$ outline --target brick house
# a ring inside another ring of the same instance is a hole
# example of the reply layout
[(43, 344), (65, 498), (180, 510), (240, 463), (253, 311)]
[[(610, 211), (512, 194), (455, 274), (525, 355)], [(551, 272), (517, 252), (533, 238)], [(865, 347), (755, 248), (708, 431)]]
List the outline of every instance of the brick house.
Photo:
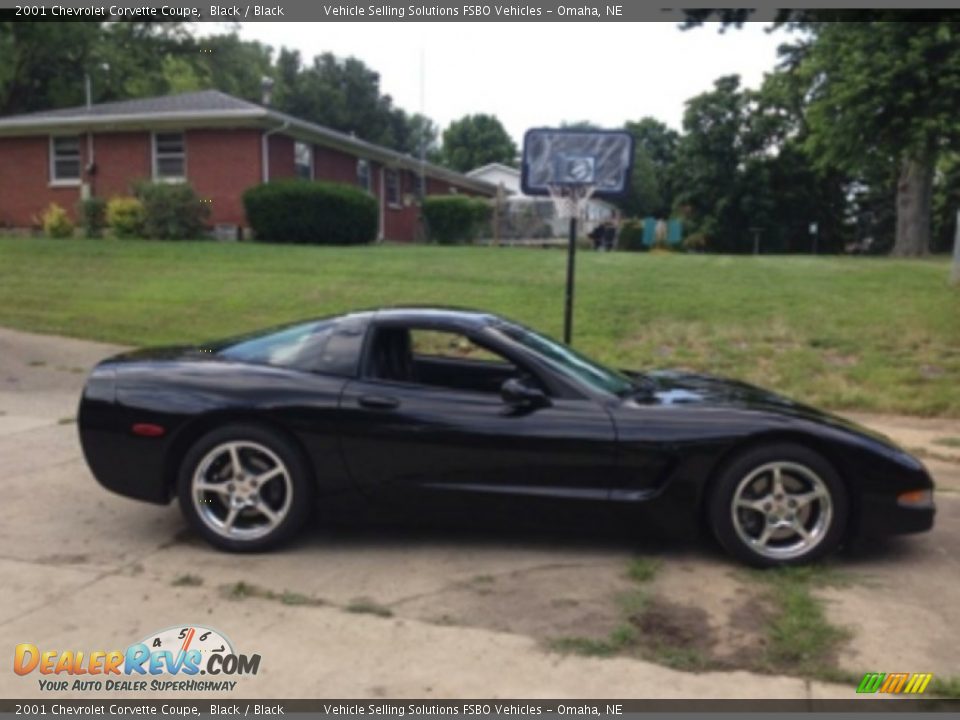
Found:
[(44, 208), (54, 201), (75, 216), (78, 200), (88, 195), (106, 197), (130, 194), (134, 180), (190, 181), (200, 197), (211, 201), (210, 223), (228, 235), (247, 225), (241, 199), (245, 189), (268, 180), (295, 176), (360, 185), (380, 201), (380, 239), (411, 241), (417, 237), (419, 222), (418, 196), (422, 181), (428, 195), (457, 193), (486, 196), (496, 195), (496, 186), (330, 129), (217, 91), (205, 91), (0, 117), (0, 227), (32, 227)]

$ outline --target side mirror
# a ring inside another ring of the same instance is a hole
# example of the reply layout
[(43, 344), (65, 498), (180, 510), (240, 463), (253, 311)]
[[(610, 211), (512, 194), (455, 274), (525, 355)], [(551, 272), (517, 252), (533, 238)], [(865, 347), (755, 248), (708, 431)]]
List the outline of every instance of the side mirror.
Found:
[(551, 403), (545, 393), (538, 388), (532, 386), (517, 378), (510, 378), (501, 385), (501, 396), (505, 404), (511, 407), (529, 409), (547, 406)]

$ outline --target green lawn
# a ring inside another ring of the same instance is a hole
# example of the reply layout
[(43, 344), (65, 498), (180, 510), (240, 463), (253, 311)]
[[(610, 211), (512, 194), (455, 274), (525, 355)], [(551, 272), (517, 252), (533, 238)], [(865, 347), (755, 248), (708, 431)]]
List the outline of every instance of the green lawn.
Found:
[[(680, 366), (743, 378), (823, 406), (960, 417), (960, 291), (947, 287), (948, 262), (841, 258), (695, 256), (581, 252), (578, 256), (575, 346), (610, 363), (637, 368)], [(486, 308), (559, 336), (562, 324), (565, 253), (545, 250), (456, 247), (396, 246), (348, 248), (291, 247), (239, 244), (0, 238), (0, 326), (139, 345), (199, 341), (284, 321), (362, 307), (409, 303), (443, 304)]]

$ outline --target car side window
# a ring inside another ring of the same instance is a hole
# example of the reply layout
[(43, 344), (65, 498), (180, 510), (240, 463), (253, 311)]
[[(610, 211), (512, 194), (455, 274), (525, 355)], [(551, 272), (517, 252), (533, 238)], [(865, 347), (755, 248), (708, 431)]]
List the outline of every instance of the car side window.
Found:
[(412, 352), (416, 356), (468, 360), (480, 362), (509, 363), (504, 357), (479, 345), (464, 335), (458, 333), (425, 329), (415, 329), (410, 329)]
[(214, 350), (222, 358), (239, 362), (268, 365), (343, 376), (355, 375), (363, 328), (358, 328), (348, 319), (339, 321), (325, 320), (301, 323), (265, 333), (227, 341)]
[(377, 328), (374, 332), (367, 368), (367, 376), (380, 380), (472, 392), (499, 394), (503, 383), (508, 379), (527, 376), (525, 372), (504, 356), (478, 343), (462, 333), (422, 328), (389, 326)]

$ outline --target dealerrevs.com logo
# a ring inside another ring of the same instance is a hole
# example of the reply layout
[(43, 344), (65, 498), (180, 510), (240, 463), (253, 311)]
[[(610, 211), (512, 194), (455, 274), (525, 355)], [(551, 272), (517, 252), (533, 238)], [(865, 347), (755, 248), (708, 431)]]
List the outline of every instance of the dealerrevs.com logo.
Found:
[[(40, 690), (47, 691), (203, 691), (234, 690), (238, 681), (230, 678), (258, 673), (261, 656), (236, 653), (228, 639), (216, 630), (198, 625), (187, 625), (168, 628), (152, 634), (122, 650), (49, 650), (30, 643), (16, 645), (14, 656), (14, 672), (22, 677), (37, 673)], [(62, 676), (74, 676), (66, 680)]]

